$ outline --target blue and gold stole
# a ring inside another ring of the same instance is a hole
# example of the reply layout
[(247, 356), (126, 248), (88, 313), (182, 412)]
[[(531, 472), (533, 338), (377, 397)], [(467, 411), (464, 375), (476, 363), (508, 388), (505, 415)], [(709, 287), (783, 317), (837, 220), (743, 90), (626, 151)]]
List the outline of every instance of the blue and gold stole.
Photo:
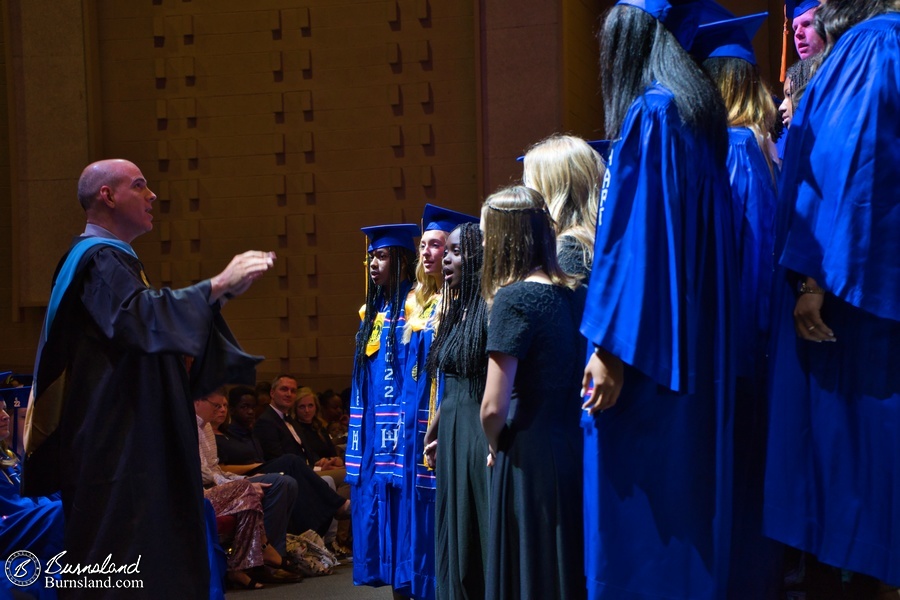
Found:
[[(405, 312), (402, 306), (399, 316), (393, 317), (388, 301), (383, 299), (383, 309), (377, 315), (366, 349), (365, 372), (361, 374), (354, 373), (348, 429), (348, 440), (345, 453), (346, 479), (349, 483), (358, 483), (361, 472), (368, 471), (367, 464), (369, 460), (374, 461), (375, 478), (388, 476), (393, 473), (394, 454), (399, 444), (402, 420), (399, 402), (403, 378), (398, 366), (403, 364), (402, 332), (405, 321)], [(387, 343), (391, 323), (394, 318), (398, 319), (393, 342), (392, 356)], [(411, 286), (408, 281), (401, 284), (401, 297), (405, 298)]]
[(408, 447), (407, 461), (411, 466), (410, 472), (415, 478), (414, 484), (420, 494), (426, 489), (426, 496), (430, 496), (429, 492), (434, 490), (436, 479), (433, 471), (424, 464), (424, 436), (438, 406), (440, 397), (438, 381), (429, 377), (425, 367), (436, 332), (436, 321), (440, 305), (440, 296), (436, 296), (421, 309), (419, 322), (414, 327), (410, 342), (411, 375), (415, 382), (410, 382), (408, 395), (409, 411), (415, 422), (410, 424), (414, 437)]

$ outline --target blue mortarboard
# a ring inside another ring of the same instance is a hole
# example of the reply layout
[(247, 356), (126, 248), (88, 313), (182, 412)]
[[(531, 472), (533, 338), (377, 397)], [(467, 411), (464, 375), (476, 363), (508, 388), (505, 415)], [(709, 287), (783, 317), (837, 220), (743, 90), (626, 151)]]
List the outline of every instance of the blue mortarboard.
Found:
[(694, 0), (618, 0), (616, 5), (628, 5), (641, 9), (662, 23), (675, 37), (685, 49), (690, 48), (694, 35), (699, 24), (698, 11), (698, 2)]
[(416, 249), (414, 238), (420, 236), (420, 229), (418, 225), (410, 224), (390, 224), (385, 225), (365, 227), (361, 229), (369, 239), (368, 252), (384, 247), (395, 246), (404, 248), (415, 251)]
[(479, 222), (479, 218), (466, 214), (430, 204), (426, 204), (424, 209), (422, 218), (423, 232), (434, 230), (449, 232), (456, 228), (459, 224), (470, 222), (476, 223)]
[(791, 20), (796, 19), (806, 12), (821, 5), (819, 0), (787, 0), (785, 2), (787, 9), (786, 13)]
[(732, 18), (701, 24), (695, 37), (691, 52), (698, 60), (702, 61), (708, 58), (737, 58), (742, 59), (752, 64), (756, 64), (752, 43), (753, 38), (768, 15), (764, 12), (746, 16)]
[(586, 142), (593, 149), (600, 154), (604, 161), (608, 161), (609, 151), (612, 141), (610, 140), (594, 140)]

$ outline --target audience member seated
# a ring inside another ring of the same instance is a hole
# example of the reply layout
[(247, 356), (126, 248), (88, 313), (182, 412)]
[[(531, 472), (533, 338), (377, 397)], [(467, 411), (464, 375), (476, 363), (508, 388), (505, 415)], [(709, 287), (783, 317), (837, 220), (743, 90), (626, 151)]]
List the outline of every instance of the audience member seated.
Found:
[(333, 390), (329, 389), (319, 395), (321, 414), (326, 424), (326, 431), (341, 452), (346, 444), (348, 433), (349, 415), (344, 409), (342, 397)]
[(281, 566), (282, 562), (280, 555), (267, 541), (264, 528), (264, 513), (261, 500), (265, 492), (261, 483), (252, 483), (245, 478), (215, 485), (204, 490), (204, 496), (212, 504), (216, 517), (235, 516), (236, 522), (234, 532), (228, 545), (227, 562), (227, 578), (232, 584), (245, 589), (261, 589), (263, 582), (286, 583), (301, 580), (295, 576), (280, 569), (263, 568), (263, 565)]
[(254, 434), (262, 447), (264, 458), (268, 460), (274, 459), (286, 454), (294, 454), (304, 457), (312, 468), (316, 463), (307, 453), (289, 417), (292, 411), (297, 396), (298, 388), (297, 380), (288, 375), (280, 375), (273, 380), (270, 393), (270, 403), (259, 414), (254, 424)]
[(225, 410), (216, 410), (212, 419), (209, 423), (216, 438), (217, 446), (220, 436), (223, 436), (226, 429), (231, 420), (230, 415), (230, 411), (226, 402)]
[(352, 389), (349, 386), (341, 391), (339, 395), (342, 401), (344, 413), (348, 416), (348, 424), (349, 422), (349, 414), (350, 410)]
[[(240, 475), (223, 471), (218, 464), (215, 437), (209, 422), (219, 413), (227, 413), (227, 402), (221, 389), (195, 400), (194, 405), (197, 419), (201, 473), (207, 499), (211, 500), (217, 516), (228, 514), (242, 514), (237, 529), (243, 528), (241, 553), (246, 555), (237, 563), (256, 560), (253, 547), (257, 543), (262, 551), (262, 539), (251, 535), (255, 502), (261, 501), (264, 528), (269, 544), (268, 556), (264, 556), (266, 568), (256, 576), (257, 581), (285, 583), (301, 580), (299, 567), (287, 558), (286, 537), (288, 525), (298, 492), (298, 485), (292, 477), (276, 474), (263, 474), (246, 479)], [(254, 590), (258, 585), (239, 576), (234, 580)], [(239, 487), (226, 485), (235, 481), (242, 482)], [(227, 486), (224, 490), (208, 491), (212, 488)], [(250, 496), (251, 492), (258, 495), (255, 501)]]
[[(63, 550), (63, 512), (61, 502), (57, 496), (36, 498), (22, 497), (20, 493), (21, 470), (18, 457), (8, 448), (6, 439), (11, 435), (11, 419), (4, 401), (0, 399), (0, 550), (0, 569), (10, 553), (17, 550), (28, 550), (37, 556), (42, 564)], [(0, 597), (8, 597), (14, 591), (30, 594), (42, 600), (57, 597), (54, 589), (44, 589), (44, 577), (40, 577), (28, 587), (15, 587), (6, 576), (0, 574)]]
[(262, 447), (264, 456), (268, 461), (290, 453), (303, 457), (311, 467), (321, 475), (333, 478), (338, 488), (342, 486), (346, 471), (341, 460), (339, 466), (334, 458), (320, 458), (312, 449), (305, 446), (298, 432), (299, 424), (293, 417), (298, 391), (297, 379), (289, 375), (279, 375), (273, 382), (269, 405), (257, 419), (254, 425), (254, 433)]
[[(343, 461), (343, 452), (337, 448), (326, 431), (325, 422), (320, 416), (321, 411), (318, 398), (310, 387), (301, 387), (298, 392), (298, 398), (294, 405), (289, 419), (307, 451), (307, 455), (319, 457), (315, 464), (320, 476), (333, 478), (337, 492), (343, 497), (349, 497), (350, 493), (349, 484), (345, 483), (346, 471)], [(349, 528), (344, 529), (330, 530), (329, 535), (333, 533), (337, 539), (344, 540), (349, 538)], [(337, 554), (343, 553), (338, 549)]]
[(310, 451), (322, 459), (330, 459), (332, 467), (343, 467), (344, 464), (339, 451), (327, 432), (327, 424), (320, 414), (322, 413), (318, 397), (309, 387), (304, 387), (299, 390), (297, 403), (295, 403), (296, 427), (304, 446)]
[(256, 395), (252, 388), (237, 386), (229, 392), (228, 402), (231, 414), (231, 423), (223, 429), (223, 435), (216, 436), (219, 468), (229, 473), (252, 476), (259, 473), (283, 473), (295, 479), (300, 490), (292, 514), (288, 531), (299, 534), (308, 529), (313, 529), (329, 541), (328, 531), (333, 519), (350, 517), (350, 501), (335, 492), (329, 484), (334, 485), (332, 478), (325, 479), (316, 474), (302, 457), (290, 453), (265, 462), (262, 449), (254, 434), (254, 424), (257, 404)]

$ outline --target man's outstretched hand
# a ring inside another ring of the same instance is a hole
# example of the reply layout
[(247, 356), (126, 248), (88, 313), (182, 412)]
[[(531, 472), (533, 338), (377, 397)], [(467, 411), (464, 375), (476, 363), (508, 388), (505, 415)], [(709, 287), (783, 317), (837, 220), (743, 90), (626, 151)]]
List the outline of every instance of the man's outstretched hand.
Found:
[(244, 293), (254, 281), (274, 266), (274, 262), (276, 257), (274, 252), (256, 251), (248, 251), (234, 257), (225, 269), (211, 279), (211, 287), (210, 302), (216, 302), (223, 296), (231, 297)]

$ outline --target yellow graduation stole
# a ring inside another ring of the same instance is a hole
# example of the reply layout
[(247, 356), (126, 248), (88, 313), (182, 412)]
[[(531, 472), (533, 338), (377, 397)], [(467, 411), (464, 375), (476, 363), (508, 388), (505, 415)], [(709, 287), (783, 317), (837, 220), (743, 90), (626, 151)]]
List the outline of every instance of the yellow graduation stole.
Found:
[(366, 345), (366, 355), (371, 356), (378, 352), (380, 348), (381, 336), (383, 329), (385, 318), (385, 312), (380, 312), (376, 316), (371, 333)]

